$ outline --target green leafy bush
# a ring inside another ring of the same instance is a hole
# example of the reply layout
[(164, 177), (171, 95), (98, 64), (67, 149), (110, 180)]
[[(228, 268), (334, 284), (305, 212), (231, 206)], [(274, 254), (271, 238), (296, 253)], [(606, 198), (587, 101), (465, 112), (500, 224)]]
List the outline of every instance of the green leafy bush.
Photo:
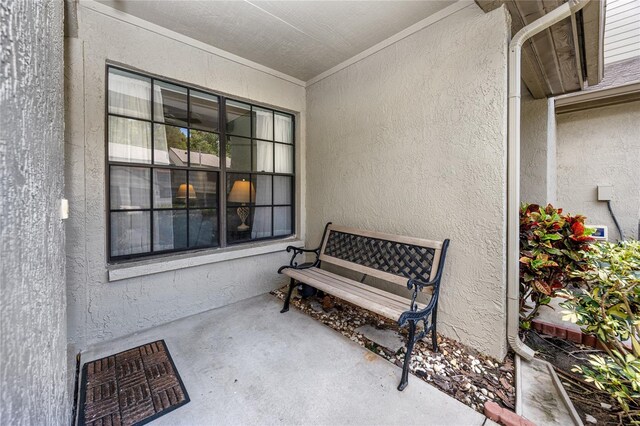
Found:
[(557, 209), (550, 205), (544, 207), (534, 204), (523, 204), (520, 213), (520, 320), (522, 329), (529, 329), (532, 321), (538, 314), (540, 306), (548, 304), (558, 291), (566, 287), (574, 279), (571, 273), (587, 268), (581, 252), (589, 249), (589, 243), (594, 240), (590, 236), (593, 230), (584, 227), (585, 216), (563, 214), (562, 209)]
[[(629, 402), (637, 406), (640, 399), (640, 243), (636, 241), (627, 241), (617, 244), (602, 242), (593, 244), (590, 251), (583, 254), (591, 268), (576, 271), (571, 275), (584, 281), (583, 287), (573, 292), (566, 291), (561, 294), (568, 300), (560, 304), (566, 309), (564, 319), (569, 320), (581, 326), (583, 332), (594, 335), (604, 346), (608, 356), (591, 356), (590, 366), (575, 366), (574, 371), (581, 373), (587, 381), (592, 382), (599, 388), (608, 392), (617, 399), (625, 410), (629, 411)], [(630, 347), (624, 346), (623, 341), (630, 341)]]

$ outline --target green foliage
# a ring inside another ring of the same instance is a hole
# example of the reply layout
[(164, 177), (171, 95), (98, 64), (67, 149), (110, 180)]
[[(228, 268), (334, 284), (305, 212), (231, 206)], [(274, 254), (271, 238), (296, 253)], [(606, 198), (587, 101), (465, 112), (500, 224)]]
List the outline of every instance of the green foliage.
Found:
[(584, 216), (563, 214), (561, 209), (557, 209), (550, 205), (544, 207), (534, 204), (525, 204), (521, 206), (520, 217), (520, 320), (522, 329), (529, 329), (532, 321), (538, 314), (540, 306), (548, 304), (558, 291), (564, 288), (574, 279), (571, 274), (575, 271), (583, 270), (586, 265), (580, 252), (589, 249), (589, 243), (594, 240), (590, 236), (593, 230), (584, 227)]
[[(636, 401), (640, 398), (640, 243), (636, 241), (627, 241), (617, 244), (602, 242), (593, 244), (590, 251), (583, 254), (590, 268), (573, 272), (573, 276), (584, 281), (583, 288), (570, 292), (566, 291), (562, 294), (567, 300), (560, 305), (566, 309), (564, 319), (569, 320), (581, 326), (583, 332), (594, 335), (604, 346), (608, 356), (591, 356), (590, 366), (575, 367), (574, 371), (583, 374), (586, 380), (592, 382), (599, 388), (607, 391), (618, 400), (625, 410), (629, 409), (628, 403)], [(631, 341), (631, 348), (626, 347), (621, 341)]]

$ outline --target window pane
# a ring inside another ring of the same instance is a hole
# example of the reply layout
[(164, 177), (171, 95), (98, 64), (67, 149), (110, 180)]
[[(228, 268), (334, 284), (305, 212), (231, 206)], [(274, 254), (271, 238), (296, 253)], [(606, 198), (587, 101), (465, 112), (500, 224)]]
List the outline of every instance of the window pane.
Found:
[(269, 172), (273, 172), (273, 142), (257, 141), (253, 141), (253, 171)]
[(111, 257), (130, 255), (150, 252), (150, 212), (112, 212), (111, 215)]
[(251, 232), (251, 239), (264, 238), (272, 236), (271, 227), (272, 229), (272, 207), (256, 207), (252, 212), (254, 216), (253, 218)]
[(284, 176), (274, 176), (274, 199), (273, 204), (277, 205), (282, 204), (292, 204), (291, 194), (292, 184), (292, 178)]
[(190, 90), (190, 122), (191, 126), (199, 129), (211, 131), (218, 131), (219, 125), (219, 108), (217, 96), (207, 94), (193, 90)]
[(190, 187), (189, 204), (189, 208), (217, 207), (217, 173), (213, 172), (189, 172), (189, 183)]
[(250, 139), (235, 137), (229, 137), (227, 147), (227, 163), (229, 168), (233, 170), (247, 171), (251, 171), (251, 141)]
[(257, 107), (253, 107), (253, 115), (254, 119), (253, 132), (253, 137), (261, 139), (273, 140), (273, 112), (269, 110), (264, 109)]
[(251, 109), (250, 105), (233, 101), (226, 101), (227, 133), (240, 136), (251, 137)]
[(203, 167), (220, 168), (220, 160), (218, 155), (219, 151), (219, 137), (217, 134), (213, 133), (204, 132), (196, 130), (190, 130), (190, 167)]
[(275, 173), (293, 173), (293, 146), (281, 144), (275, 143)]
[(247, 241), (251, 239), (252, 228), (253, 212), (250, 207), (236, 207), (232, 208), (227, 208), (227, 242), (232, 243), (242, 241)]
[(150, 207), (150, 169), (137, 167), (110, 166), (110, 207), (112, 210), (121, 209), (145, 209)]
[(238, 206), (255, 202), (255, 187), (248, 174), (237, 174), (229, 173), (227, 176), (227, 201), (230, 206)]
[(216, 210), (193, 210), (189, 212), (189, 247), (210, 247), (218, 245), (217, 216)]
[(268, 175), (253, 175), (252, 180), (255, 190), (255, 205), (272, 205), (272, 176)]
[(153, 204), (154, 208), (186, 208), (186, 182), (187, 172), (183, 170), (154, 169), (153, 182), (153, 195), (154, 199)]
[(161, 123), (171, 124), (179, 126), (188, 126), (187, 105), (187, 89), (172, 84), (156, 81), (154, 83), (154, 120)]
[(154, 164), (160, 164), (182, 166), (187, 166), (187, 146), (188, 130), (183, 128), (158, 124), (154, 124)]
[(109, 86), (108, 103), (108, 113), (149, 120), (151, 119), (151, 80), (141, 76), (109, 67), (108, 86)]
[(289, 235), (293, 233), (292, 228), (292, 220), (291, 207), (274, 207), (274, 236)]
[(284, 142), (289, 144), (293, 144), (293, 121), (291, 116), (282, 114), (276, 113), (274, 118), (275, 122), (275, 140), (279, 142)]
[(109, 143), (109, 161), (141, 163), (147, 164), (151, 162), (151, 123), (143, 121), (110, 116), (109, 121), (108, 137)]
[(187, 247), (187, 235), (186, 230), (187, 226), (186, 219), (187, 212), (184, 210), (172, 210), (167, 211), (154, 211), (154, 242), (153, 247), (154, 251), (159, 251), (183, 249)]

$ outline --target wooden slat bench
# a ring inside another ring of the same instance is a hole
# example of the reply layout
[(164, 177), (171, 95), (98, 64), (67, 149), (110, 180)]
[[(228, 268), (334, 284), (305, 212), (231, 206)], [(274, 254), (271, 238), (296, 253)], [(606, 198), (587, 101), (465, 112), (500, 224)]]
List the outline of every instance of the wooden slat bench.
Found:
[[(282, 313), (287, 312), (293, 290), (298, 283), (304, 283), (351, 303), (398, 322), (399, 326), (409, 325), (409, 333), (401, 381), (397, 389), (401, 391), (407, 386), (409, 365), (414, 344), (431, 331), (433, 349), (437, 352), (436, 325), (439, 288), (449, 240), (437, 241), (372, 232), (339, 226), (328, 223), (325, 228), (321, 245), (315, 249), (305, 249), (289, 246), (287, 252), (294, 252), (289, 265), (282, 266), (278, 271), (291, 278)], [(407, 297), (400, 296), (363, 283), (367, 275), (408, 288)], [(363, 274), (361, 282), (321, 269), (322, 263), (331, 264)], [(433, 295), (426, 306), (417, 303), (416, 297), (425, 289)], [(299, 263), (297, 256), (305, 253), (315, 253), (315, 260), (311, 263)], [(422, 320), (425, 328), (416, 335), (416, 324)]]

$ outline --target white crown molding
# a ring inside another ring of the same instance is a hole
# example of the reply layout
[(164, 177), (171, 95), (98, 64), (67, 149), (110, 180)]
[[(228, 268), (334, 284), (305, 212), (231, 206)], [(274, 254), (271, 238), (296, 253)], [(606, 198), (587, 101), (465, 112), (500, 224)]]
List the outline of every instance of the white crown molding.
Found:
[(460, 0), (455, 3), (437, 12), (384, 40), (345, 61), (310, 79), (306, 83), (306, 87), (308, 87), (370, 56), (396, 43), (429, 26), (434, 24), (451, 15), (465, 8), (475, 4), (473, 0)]
[(102, 4), (94, 0), (79, 0), (80, 6), (114, 19), (124, 22), (199, 49), (231, 61), (265, 73), (284, 80), (302, 87), (306, 86), (305, 82), (299, 79), (228, 52), (161, 26)]

